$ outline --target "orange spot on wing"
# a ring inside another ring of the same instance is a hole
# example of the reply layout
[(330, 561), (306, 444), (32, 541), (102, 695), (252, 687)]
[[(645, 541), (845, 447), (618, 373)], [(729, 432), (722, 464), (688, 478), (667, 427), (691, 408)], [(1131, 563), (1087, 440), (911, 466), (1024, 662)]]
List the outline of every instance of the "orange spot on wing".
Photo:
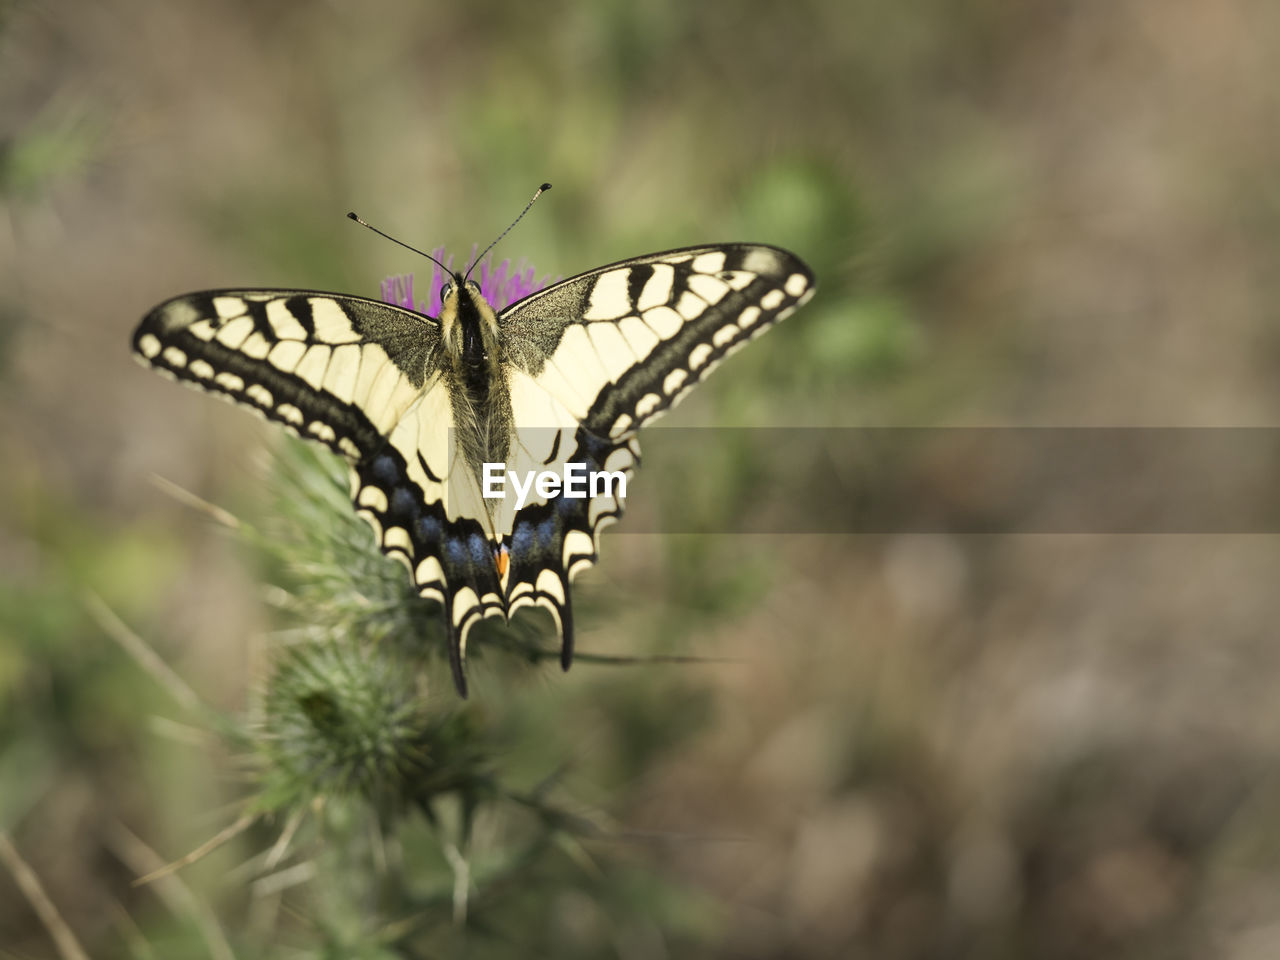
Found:
[(509, 566), (509, 553), (506, 545), (500, 545), (495, 551), (495, 558), (499, 577), (505, 577)]

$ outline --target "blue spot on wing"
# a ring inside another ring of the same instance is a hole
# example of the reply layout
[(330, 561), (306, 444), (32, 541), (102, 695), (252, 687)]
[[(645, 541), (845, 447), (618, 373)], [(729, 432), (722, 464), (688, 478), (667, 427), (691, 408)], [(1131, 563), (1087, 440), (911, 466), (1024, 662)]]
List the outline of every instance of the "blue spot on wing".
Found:
[(479, 533), (473, 532), (467, 541), (471, 562), (480, 567), (493, 566), (492, 550), (486, 537)]
[(418, 517), (415, 530), (419, 541), (425, 544), (430, 544), (433, 550), (439, 543), (443, 534), (442, 524), (438, 518), (430, 514), (424, 513)]
[(391, 516), (397, 520), (402, 522), (397, 525), (408, 526), (413, 518), (421, 513), (421, 501), (404, 486), (398, 486), (394, 490), (390, 499), (388, 511)]
[(384, 489), (395, 487), (405, 474), (403, 469), (390, 454), (382, 454), (374, 459), (370, 465), (370, 474), (376, 485), (380, 486)]

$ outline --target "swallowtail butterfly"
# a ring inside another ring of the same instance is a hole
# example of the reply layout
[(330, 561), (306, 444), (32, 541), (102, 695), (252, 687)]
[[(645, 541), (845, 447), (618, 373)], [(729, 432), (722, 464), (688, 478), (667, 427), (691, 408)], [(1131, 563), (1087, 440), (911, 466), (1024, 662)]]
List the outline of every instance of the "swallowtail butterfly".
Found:
[(146, 314), (131, 341), (137, 358), (158, 372), (242, 405), (342, 455), (351, 466), (354, 508), (372, 524), (383, 552), (405, 563), (420, 595), (442, 603), (454, 680), (461, 696), (467, 695), (463, 663), (468, 632), (482, 616), (508, 617), (524, 605), (549, 608), (562, 638), (561, 663), (568, 670), (574, 650), (570, 579), (597, 560), (599, 533), (624, 509), (617, 488), (586, 498), (532, 495), (519, 510), (513, 500), (483, 498), (482, 464), (561, 471), (566, 463), (630, 477), (638, 461), (637, 431), (678, 402), (728, 356), (806, 302), (815, 290), (813, 273), (796, 255), (770, 245), (733, 243), (689, 247), (620, 261), (559, 282), (496, 311), (465, 274), (452, 273), (438, 318), (363, 297), (301, 290), (225, 289), (190, 293), (165, 301)]

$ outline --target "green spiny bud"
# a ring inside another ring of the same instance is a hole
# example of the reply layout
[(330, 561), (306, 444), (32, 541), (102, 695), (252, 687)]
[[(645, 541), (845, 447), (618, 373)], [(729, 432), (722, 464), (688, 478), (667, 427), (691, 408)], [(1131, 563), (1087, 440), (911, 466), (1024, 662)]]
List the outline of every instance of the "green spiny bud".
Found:
[(456, 790), (472, 791), (487, 782), (488, 751), (467, 710), (458, 705), (451, 689), (443, 688), (432, 698), (421, 664), (410, 663), (391, 645), (376, 643), (361, 645), (351, 641), (301, 644), (281, 656), (264, 690), (257, 741), (267, 775), (262, 803), (272, 809), (297, 806), (325, 796), (359, 797), (381, 808), (423, 807), (438, 793)]

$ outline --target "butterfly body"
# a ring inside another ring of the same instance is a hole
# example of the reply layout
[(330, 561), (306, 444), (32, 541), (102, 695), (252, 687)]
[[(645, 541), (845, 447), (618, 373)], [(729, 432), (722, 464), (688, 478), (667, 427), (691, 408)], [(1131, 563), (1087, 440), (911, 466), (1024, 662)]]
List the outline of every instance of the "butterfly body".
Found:
[(630, 478), (638, 461), (637, 430), (676, 403), (727, 356), (805, 302), (813, 293), (813, 274), (794, 254), (766, 245), (728, 244), (680, 249), (611, 264), (551, 286), (496, 311), (476, 284), (456, 275), (445, 289), (438, 318), (360, 297), (307, 291), (223, 290), (187, 294), (162, 303), (148, 313), (133, 336), (134, 353), (142, 362), (167, 375), (240, 404), (344, 456), (351, 466), (354, 507), (373, 526), (382, 550), (405, 564), (420, 594), (442, 602), (455, 683), (465, 696), (463, 664), (467, 633), (482, 616), (508, 617), (522, 606), (541, 605), (552, 613), (562, 638), (562, 665), (567, 669), (574, 649), (570, 579), (597, 560), (598, 533), (623, 512), (622, 493), (614, 488), (586, 498), (538, 494), (517, 509), (513, 499), (485, 497), (481, 471), (487, 462), (526, 472), (580, 464), (593, 473)]
[(512, 418), (510, 396), (503, 362), (501, 341), (495, 311), (482, 295), (478, 284), (456, 277), (444, 293), (440, 318), (441, 344), (447, 358), (440, 365), (440, 376), (447, 378), (457, 442), (463, 447), (463, 458), (479, 482), (479, 465), (486, 462), (505, 462), (510, 448)]

